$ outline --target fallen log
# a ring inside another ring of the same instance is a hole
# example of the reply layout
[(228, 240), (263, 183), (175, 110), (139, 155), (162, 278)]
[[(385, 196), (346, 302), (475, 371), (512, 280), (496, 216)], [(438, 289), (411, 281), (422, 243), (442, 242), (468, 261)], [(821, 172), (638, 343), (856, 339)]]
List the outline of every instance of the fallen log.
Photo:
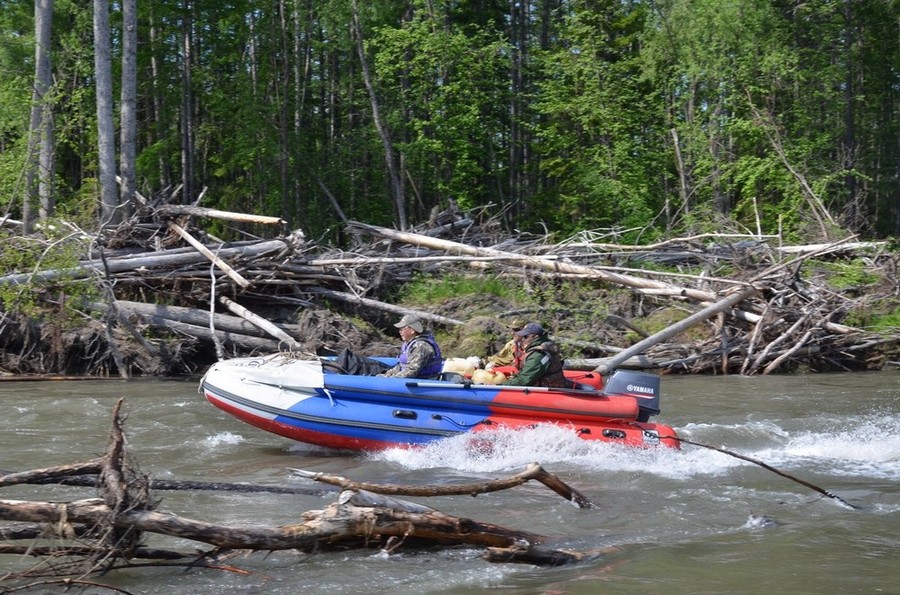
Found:
[(667, 328), (646, 338), (617, 354), (595, 369), (598, 373), (607, 374), (614, 369), (623, 361), (634, 355), (638, 354), (655, 345), (684, 331), (701, 322), (741, 302), (758, 291), (754, 286), (732, 294)]
[(150, 325), (192, 338), (208, 341), (213, 341), (214, 335), (219, 341), (251, 351), (272, 352), (279, 351), (282, 346), (276, 340), (216, 330), (214, 334), (208, 327), (179, 322), (154, 315), (146, 315), (145, 322)]
[(256, 223), (272, 225), (285, 225), (286, 223), (282, 218), (226, 211), (190, 205), (165, 204), (159, 206), (156, 210), (157, 215), (164, 217), (184, 215), (213, 218), (223, 220)]
[[(192, 249), (190, 252), (179, 251), (173, 254), (163, 253), (128, 258), (84, 261), (69, 269), (53, 269), (8, 275), (0, 277), (0, 285), (20, 285), (37, 281), (53, 281), (64, 277), (68, 279), (80, 279), (96, 276), (103, 276), (108, 272), (112, 274), (133, 271), (143, 268), (159, 268), (192, 265), (207, 261), (206, 257)], [(284, 250), (288, 246), (284, 240), (272, 240), (251, 245), (223, 248), (217, 252), (219, 259), (240, 258), (256, 258), (263, 255)]]
[(112, 524), (116, 528), (148, 532), (206, 543), (221, 548), (267, 550), (297, 549), (306, 552), (341, 546), (356, 546), (388, 537), (407, 538), (414, 534), (416, 539), (443, 545), (511, 546), (518, 542), (539, 543), (546, 538), (535, 534), (505, 528), (464, 518), (449, 516), (429, 508), (388, 498), (369, 497), (366, 493), (349, 490), (341, 493), (337, 502), (320, 511), (307, 511), (299, 523), (272, 528), (260, 527), (228, 527), (171, 514), (142, 510), (115, 511), (100, 498), (85, 499), (68, 503), (0, 500), (0, 519), (57, 524), (61, 522), (100, 525)]
[(103, 458), (97, 458), (85, 462), (67, 465), (63, 465), (15, 473), (11, 472), (0, 475), (0, 487), (23, 484), (36, 483), (40, 484), (60, 481), (68, 476), (87, 474), (97, 474), (101, 471), (103, 464)]
[[(318, 481), (355, 486), (341, 491), (335, 502), (323, 509), (303, 512), (297, 522), (275, 527), (231, 527), (153, 510), (149, 490), (153, 481), (139, 474), (129, 459), (119, 414), (125, 399), (118, 400), (114, 409), (112, 430), (105, 455), (89, 462), (1, 476), (0, 486), (28, 482), (63, 482), (68, 471), (82, 478), (87, 471), (96, 472), (97, 483), (103, 497), (81, 499), (68, 502), (0, 499), (0, 520), (33, 524), (9, 528), (0, 527), (0, 536), (7, 539), (31, 539), (27, 547), (4, 545), (0, 552), (46, 556), (49, 564), (63, 556), (68, 558), (65, 574), (85, 575), (116, 569), (118, 561), (139, 557), (172, 560), (191, 557), (201, 562), (208, 557), (215, 558), (222, 549), (318, 552), (340, 549), (378, 547), (389, 553), (399, 548), (467, 545), (516, 552), (487, 558), (497, 562), (530, 559), (530, 563), (554, 565), (582, 560), (583, 553), (534, 548), (546, 540), (545, 536), (446, 514), (427, 506), (359, 488), (362, 484), (332, 475), (301, 473)], [(511, 478), (463, 486), (467, 495), (505, 489), (535, 479), (582, 506), (590, 505), (583, 496), (536, 463)], [(142, 532), (205, 543), (218, 549), (205, 552), (184, 553), (163, 549), (152, 550), (138, 546)], [(433, 496), (447, 493), (445, 485), (437, 488), (415, 488), (407, 486), (403, 489)], [(49, 524), (55, 530), (38, 534), (37, 527)], [(81, 557), (86, 566), (78, 570), (72, 565)]]
[[(123, 313), (141, 318), (149, 317), (198, 326), (204, 326), (209, 324), (209, 311), (193, 308), (119, 300), (116, 304)], [(273, 333), (268, 333), (257, 325), (242, 317), (215, 313), (213, 317), (213, 324), (217, 331), (262, 338), (269, 338)], [(289, 335), (298, 336), (302, 330), (296, 325), (274, 324), (278, 330)], [(106, 306), (102, 304), (95, 303), (91, 306), (100, 312)]]
[[(566, 358), (565, 363), (565, 369), (588, 371), (593, 371), (602, 368), (614, 369), (610, 364), (612, 357), (607, 358)], [(656, 369), (660, 367), (663, 360), (658, 360), (651, 358), (644, 354), (641, 354), (630, 357), (625, 360), (615, 362), (615, 368), (621, 368), (637, 370), (647, 370)]]

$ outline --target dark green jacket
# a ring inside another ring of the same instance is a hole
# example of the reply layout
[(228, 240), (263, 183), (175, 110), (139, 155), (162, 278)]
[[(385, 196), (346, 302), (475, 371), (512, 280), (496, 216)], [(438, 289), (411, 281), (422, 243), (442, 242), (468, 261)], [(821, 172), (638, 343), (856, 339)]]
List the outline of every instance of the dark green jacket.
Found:
[(517, 374), (502, 384), (510, 386), (534, 386), (571, 388), (572, 384), (565, 377), (563, 373), (563, 361), (558, 346), (545, 335), (535, 339), (526, 349), (522, 370)]

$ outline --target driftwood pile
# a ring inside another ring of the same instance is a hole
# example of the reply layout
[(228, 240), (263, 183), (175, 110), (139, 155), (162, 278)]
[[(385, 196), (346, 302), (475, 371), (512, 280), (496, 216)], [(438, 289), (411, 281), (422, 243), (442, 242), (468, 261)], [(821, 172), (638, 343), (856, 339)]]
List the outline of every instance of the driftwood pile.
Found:
[[(0, 487), (29, 484), (95, 485), (98, 496), (68, 502), (0, 500), (0, 553), (35, 557), (44, 560), (29, 569), (0, 576), (0, 591), (38, 585), (45, 589), (54, 584), (72, 586), (89, 584), (89, 577), (138, 564), (200, 568), (229, 569), (224, 562), (249, 551), (295, 550), (306, 553), (363, 548), (390, 551), (465, 545), (484, 549), (483, 558), (493, 562), (516, 562), (557, 567), (602, 553), (559, 550), (540, 545), (549, 541), (544, 536), (450, 515), (395, 496), (423, 497), (457, 495), (471, 496), (513, 488), (529, 481), (540, 482), (580, 508), (593, 508), (593, 504), (576, 490), (535, 463), (510, 478), (461, 485), (421, 486), (380, 485), (356, 482), (340, 477), (292, 469), (293, 474), (334, 487), (335, 502), (322, 510), (306, 511), (292, 524), (275, 527), (229, 527), (158, 511), (158, 503), (151, 494), (152, 489), (249, 490), (273, 492), (273, 487), (214, 483), (158, 481), (140, 473), (128, 454), (120, 416), (121, 398), (114, 407), (112, 429), (105, 454), (89, 461), (14, 473), (0, 471)], [(146, 547), (142, 539), (147, 532), (211, 545), (207, 550), (182, 550)], [(295, 494), (302, 490), (283, 487), (282, 493)], [(304, 490), (318, 495), (324, 490)]]
[[(164, 205), (98, 240), (73, 231), (68, 241), (84, 240), (88, 257), (66, 270), (43, 269), (0, 276), (0, 290), (40, 287), (47, 301), (64, 301), (66, 284), (89, 282), (102, 290), (91, 303), (77, 305), (85, 320), (79, 329), (52, 329), (1, 311), (2, 369), (17, 374), (173, 375), (198, 372), (217, 358), (283, 350), (328, 354), (347, 346), (366, 355), (394, 355), (397, 341), (389, 324), (410, 309), (387, 302), (393, 291), (416, 275), (491, 275), (520, 279), (524, 286), (572, 281), (630, 298), (611, 300), (608, 312), (598, 313), (589, 339), (567, 327), (564, 312), (554, 315), (554, 336), (569, 353), (568, 367), (606, 372), (616, 367), (644, 368), (666, 373), (723, 373), (760, 374), (804, 368), (814, 370), (875, 370), (897, 359), (898, 335), (875, 334), (843, 323), (849, 312), (864, 310), (883, 300), (898, 300), (897, 258), (881, 244), (845, 240), (814, 246), (774, 247), (775, 237), (711, 234), (640, 246), (605, 243), (588, 234), (554, 245), (540, 237), (505, 237), (492, 219), (481, 221), (456, 212), (435, 214), (430, 222), (407, 233), (350, 221), (343, 230), (354, 247), (347, 251), (316, 245), (298, 231), (288, 234), (279, 218), (243, 215), (189, 206)], [(881, 281), (868, 286), (831, 290), (806, 271), (809, 262), (862, 258)], [(224, 243), (199, 227), (212, 221), (270, 231), (271, 238)], [(663, 307), (680, 313), (676, 322), (651, 336), (631, 320)], [(417, 312), (445, 333), (467, 327), (469, 317), (439, 310)], [(511, 314), (501, 304), (494, 318)], [(689, 329), (704, 331), (687, 340)], [(535, 312), (535, 318), (546, 321), (545, 312)], [(483, 355), (448, 352), (447, 356)]]

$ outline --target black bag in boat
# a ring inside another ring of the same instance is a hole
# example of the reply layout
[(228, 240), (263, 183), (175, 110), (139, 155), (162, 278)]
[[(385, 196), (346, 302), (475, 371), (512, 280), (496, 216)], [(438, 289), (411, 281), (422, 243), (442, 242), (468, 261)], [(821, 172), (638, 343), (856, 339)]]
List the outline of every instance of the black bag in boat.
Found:
[(323, 366), (343, 374), (373, 376), (390, 369), (390, 366), (377, 360), (356, 354), (344, 347), (338, 354), (334, 360), (329, 362), (323, 362)]

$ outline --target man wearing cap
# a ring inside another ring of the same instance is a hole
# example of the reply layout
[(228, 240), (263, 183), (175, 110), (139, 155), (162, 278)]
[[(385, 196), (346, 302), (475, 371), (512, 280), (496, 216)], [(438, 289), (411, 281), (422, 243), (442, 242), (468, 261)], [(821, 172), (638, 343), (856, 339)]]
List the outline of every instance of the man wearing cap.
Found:
[(440, 377), (443, 362), (440, 349), (432, 334), (424, 332), (424, 326), (420, 318), (413, 314), (406, 314), (400, 321), (394, 325), (398, 329), (403, 342), (397, 364), (378, 376), (430, 379), (435, 379)]
[(520, 330), (515, 333), (524, 351), (524, 359), (520, 373), (502, 383), (509, 386), (535, 386), (565, 388), (572, 388), (572, 383), (565, 378), (563, 371), (563, 362), (559, 348), (547, 335), (546, 331), (539, 324), (531, 322), (527, 324)]

